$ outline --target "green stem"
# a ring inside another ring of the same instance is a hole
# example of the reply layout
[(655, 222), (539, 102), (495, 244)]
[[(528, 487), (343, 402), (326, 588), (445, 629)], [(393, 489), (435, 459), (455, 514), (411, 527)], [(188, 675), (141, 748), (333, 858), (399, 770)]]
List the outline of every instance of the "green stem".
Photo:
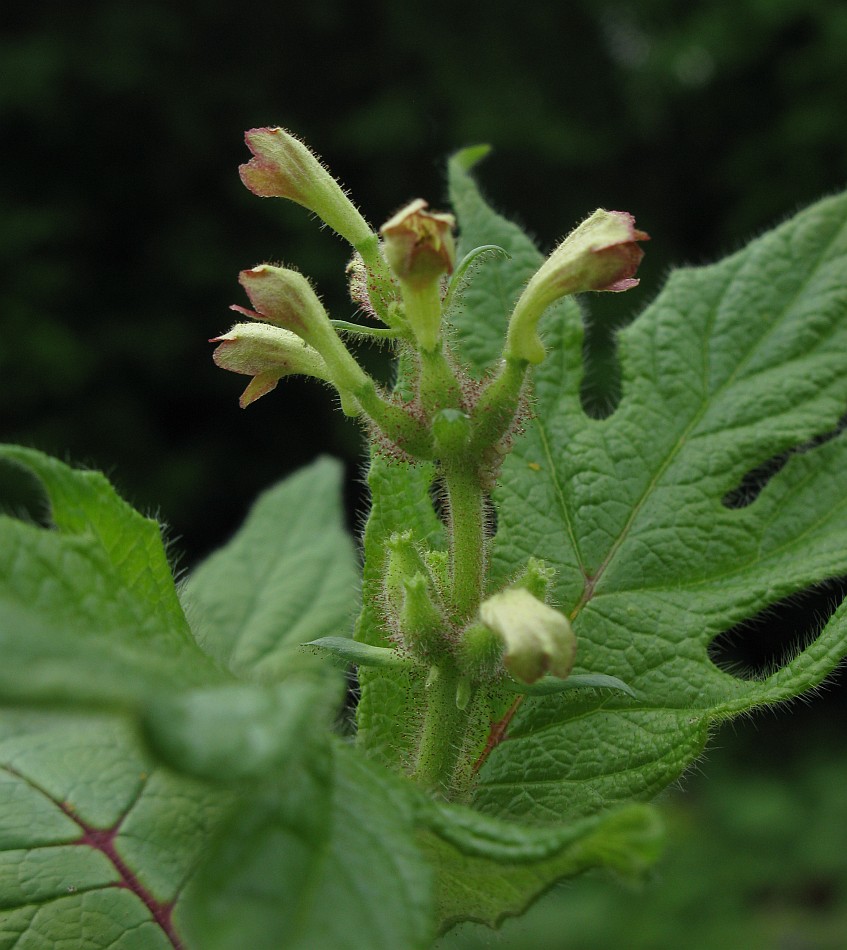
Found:
[(472, 430), (469, 450), (471, 454), (478, 455), (501, 439), (511, 428), (518, 410), (528, 364), (525, 360), (506, 357), (501, 363), (497, 373), (482, 392), (472, 414)]
[(365, 412), (388, 438), (400, 448), (415, 458), (428, 459), (432, 457), (432, 438), (430, 430), (422, 423), (399, 406), (387, 401), (380, 395), (371, 379), (367, 378), (365, 383), (351, 391)]
[(336, 329), (346, 333), (362, 337), (377, 339), (396, 339), (401, 336), (401, 331), (390, 327), (382, 328), (377, 328), (365, 326), (346, 321), (333, 319), (329, 321)]
[(475, 461), (465, 455), (457, 460), (442, 460), (442, 468), (448, 499), (450, 544), (449, 559), (452, 594), (453, 620), (463, 622), (472, 616), (481, 601), (486, 560), (485, 551), (483, 490)]
[(441, 342), (433, 349), (420, 351), (421, 376), (420, 381), (420, 395), (421, 405), (427, 417), (431, 419), (436, 412), (442, 409), (458, 408), (462, 401), (460, 385), (453, 370), (444, 354)]
[(398, 323), (394, 316), (391, 303), (395, 296), (396, 292), (387, 264), (382, 255), (379, 244), (379, 236), (373, 232), (368, 239), (356, 246), (366, 268), (368, 276), (368, 293), (371, 305), (378, 318), (388, 326), (395, 329), (399, 328)]
[(440, 345), (442, 314), (439, 284), (437, 280), (418, 288), (407, 282), (400, 282), (406, 320), (413, 333), (419, 349), (425, 351), (431, 351)]
[(430, 789), (448, 796), (452, 786), (454, 774), (464, 740), (468, 717), (468, 709), (460, 710), (455, 700), (460, 677), (456, 671), (440, 666), (432, 668), (426, 691), (427, 707), (413, 777), (418, 783)]

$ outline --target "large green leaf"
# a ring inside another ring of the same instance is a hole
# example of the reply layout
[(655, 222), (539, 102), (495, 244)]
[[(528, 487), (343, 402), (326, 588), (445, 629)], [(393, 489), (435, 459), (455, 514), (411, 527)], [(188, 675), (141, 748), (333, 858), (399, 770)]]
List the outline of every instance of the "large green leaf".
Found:
[[(760, 679), (740, 678), (718, 668), (709, 657), (708, 645), (724, 631), (788, 595), (829, 577), (847, 572), (847, 440), (841, 437), (795, 454), (749, 505), (731, 509), (723, 501), (747, 473), (768, 459), (834, 429), (847, 404), (847, 196), (824, 200), (717, 265), (676, 271), (656, 301), (619, 338), (624, 395), (609, 419), (590, 419), (580, 407), (580, 315), (574, 307), (560, 307), (545, 318), (548, 357), (535, 373), (535, 418), (507, 460), (497, 497), (499, 526), (494, 555), (496, 577), (504, 578), (531, 556), (542, 557), (558, 569), (556, 601), (572, 618), (579, 643), (577, 671), (616, 675), (634, 688), (641, 699), (576, 693), (524, 700), (508, 732), (480, 770), (475, 804), (485, 812), (544, 823), (593, 813), (620, 801), (649, 798), (672, 780), (698, 756), (714, 723), (759, 705), (792, 697), (820, 682), (847, 652), (847, 610), (840, 608), (816, 640), (774, 672)], [(515, 232), (482, 203), (462, 165), (454, 163), (451, 176), (468, 244), (503, 243), (502, 231)], [(454, 315), (465, 337), (503, 311), (497, 293), (480, 293), (477, 301), (466, 291), (464, 307)]]
[(230, 806), (230, 796), (159, 769), (140, 751), (131, 728), (117, 718), (6, 713), (0, 728), (0, 948), (108, 947), (123, 950), (163, 950), (180, 946), (180, 894), (209, 836)]
[(179, 688), (224, 682), (227, 678), (196, 645), (179, 604), (158, 524), (128, 507), (100, 473), (73, 469), (38, 452), (11, 446), (0, 447), (0, 461), (18, 466), (39, 480), (49, 503), (50, 528), (0, 515), (0, 700), (89, 703), (130, 706)]
[(186, 897), (188, 932), (202, 950), (279, 950), (311, 950), (320, 946), (337, 950), (387, 950), (427, 948), (433, 936), (430, 872), (413, 839), (414, 800), (397, 779), (339, 743), (324, 756), (313, 755), (302, 768), (288, 772), (284, 780), (260, 789), (252, 800), (245, 801), (217, 839)]
[(180, 594), (192, 627), (202, 647), (240, 678), (272, 683), (296, 669), (323, 670), (332, 681), (336, 679), (329, 664), (300, 650), (300, 644), (325, 636), (345, 634), (352, 624), (358, 599), (356, 558), (352, 540), (344, 528), (341, 501), (341, 465), (324, 457), (264, 493), (254, 504), (242, 528), (228, 544), (208, 558), (192, 573)]

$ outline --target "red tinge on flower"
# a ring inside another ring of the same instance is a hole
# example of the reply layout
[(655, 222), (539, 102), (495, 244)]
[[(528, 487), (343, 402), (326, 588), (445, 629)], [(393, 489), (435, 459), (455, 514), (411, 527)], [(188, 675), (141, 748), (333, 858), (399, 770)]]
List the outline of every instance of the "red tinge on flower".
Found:
[(508, 329), (506, 356), (537, 363), (544, 359), (544, 349), (537, 332), (538, 321), (547, 307), (564, 296), (590, 291), (622, 292), (640, 283), (634, 276), (644, 254), (638, 242), (649, 240), (649, 234), (635, 228), (634, 216), (626, 212), (598, 209), (565, 238), (530, 280), (515, 306)]
[(375, 238), (373, 232), (337, 182), (310, 149), (297, 138), (281, 128), (256, 128), (245, 133), (245, 140), (254, 158), (239, 167), (239, 174), (246, 187), (258, 196), (287, 198), (311, 210), (329, 226), (357, 248)]
[[(591, 248), (591, 253), (605, 261), (612, 276), (611, 281), (605, 285), (589, 288), (598, 291), (622, 292), (637, 286), (639, 281), (634, 275), (644, 256), (644, 252), (637, 242), (650, 240), (649, 234), (636, 228), (634, 216), (627, 212), (613, 211), (605, 213), (614, 218), (620, 232), (617, 239), (598, 235), (598, 245)], [(587, 226), (594, 220), (596, 214), (583, 223)], [(590, 230), (586, 226), (586, 236), (590, 237)]]

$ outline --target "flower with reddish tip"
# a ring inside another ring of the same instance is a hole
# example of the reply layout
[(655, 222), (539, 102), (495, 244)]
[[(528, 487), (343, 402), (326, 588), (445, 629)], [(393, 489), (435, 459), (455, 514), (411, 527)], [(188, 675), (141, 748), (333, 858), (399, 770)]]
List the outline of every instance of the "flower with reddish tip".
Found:
[(263, 320), (284, 328), (302, 339), (320, 354), (328, 368), (333, 384), (341, 391), (354, 391), (370, 381), (346, 348), (332, 325), (324, 308), (307, 278), (298, 272), (290, 269), (264, 264), (240, 273), (239, 280), (249, 296), (254, 311), (233, 304), (232, 309), (254, 319)]
[(546, 352), (536, 331), (541, 316), (549, 305), (564, 296), (589, 291), (622, 292), (640, 283), (634, 276), (644, 253), (637, 242), (649, 240), (648, 234), (635, 228), (634, 217), (628, 213), (598, 209), (565, 238), (530, 280), (517, 302), (509, 323), (505, 357), (540, 363)]
[(214, 362), (221, 368), (253, 377), (239, 400), (242, 409), (274, 389), (282, 377), (292, 375), (304, 375), (331, 382), (329, 370), (320, 354), (295, 334), (276, 326), (262, 323), (240, 323), (227, 332), (209, 341), (219, 344), (213, 354)]
[(380, 230), (384, 240), (384, 252), (393, 273), (400, 281), (418, 288), (429, 285), (446, 273), (451, 273), (455, 264), (455, 245), (452, 232), (455, 225), (455, 219), (452, 215), (427, 211), (428, 203), (422, 199), (416, 199), (403, 208), (384, 224)]
[(576, 651), (576, 639), (568, 619), (564, 615), (540, 601), (524, 588), (510, 588), (489, 598), (480, 605), (479, 616), (482, 624), (498, 636), (504, 645), (503, 661), (506, 668), (516, 680), (530, 685), (546, 674), (563, 679), (568, 677), (573, 667)]
[(455, 262), (455, 245), (452, 231), (456, 221), (452, 215), (426, 211), (427, 203), (422, 199), (416, 199), (398, 212), (382, 226), (383, 250), (390, 268), (400, 285), (406, 320), (422, 350), (432, 351), (439, 345), (441, 334), (442, 307), (440, 290), (442, 276), (452, 272)]
[(246, 187), (258, 196), (287, 198), (312, 211), (336, 232), (357, 248), (375, 240), (375, 235), (362, 216), (318, 158), (305, 144), (282, 128), (256, 128), (245, 133), (245, 140), (254, 158), (239, 167), (240, 176)]

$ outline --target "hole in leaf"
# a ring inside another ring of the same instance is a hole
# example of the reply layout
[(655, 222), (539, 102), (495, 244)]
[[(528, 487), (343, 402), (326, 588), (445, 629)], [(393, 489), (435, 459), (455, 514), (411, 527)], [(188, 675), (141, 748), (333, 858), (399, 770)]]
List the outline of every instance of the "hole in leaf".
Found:
[(27, 522), (46, 528), (52, 527), (51, 508), (47, 494), (42, 483), (31, 471), (16, 463), (0, 458), (0, 513)]
[(742, 680), (757, 680), (765, 678), (783, 666), (810, 643), (814, 641), (847, 593), (847, 577), (830, 580), (787, 597), (717, 636), (708, 646), (708, 656), (718, 668)]
[(793, 455), (806, 452), (834, 438), (847, 428), (847, 413), (840, 419), (836, 428), (831, 431), (815, 437), (793, 448), (778, 454), (752, 469), (743, 476), (738, 486), (726, 493), (722, 500), (723, 505), (731, 509), (743, 508), (753, 503), (768, 483), (784, 466)]

